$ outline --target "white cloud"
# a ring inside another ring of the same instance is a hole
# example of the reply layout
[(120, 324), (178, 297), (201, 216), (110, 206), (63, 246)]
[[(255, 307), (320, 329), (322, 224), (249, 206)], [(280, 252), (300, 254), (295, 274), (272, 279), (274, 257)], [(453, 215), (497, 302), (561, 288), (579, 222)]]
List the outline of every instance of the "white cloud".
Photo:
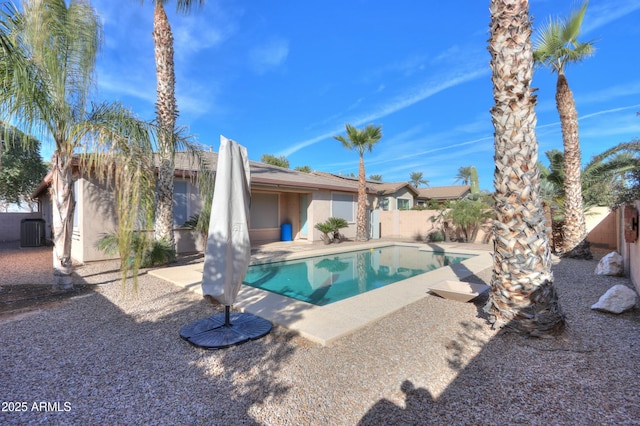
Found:
[[(442, 76), (437, 76), (432, 78), (420, 87), (412, 87), (403, 94), (380, 106), (375, 110), (368, 113), (360, 117), (342, 120), (356, 126), (372, 123), (384, 117), (413, 105), (447, 89), (479, 78), (489, 74), (490, 70), (486, 67), (477, 67), (471, 71), (465, 72), (460, 72), (456, 75), (452, 73), (448, 73), (448, 79), (442, 79)], [(286, 149), (281, 151), (281, 155), (289, 156), (294, 153), (306, 147), (331, 137), (343, 131), (343, 125), (341, 124), (330, 131), (318, 136), (293, 145)]]
[(623, 1), (621, 2), (608, 0), (594, 6), (589, 6), (586, 13), (581, 33), (586, 34), (595, 30), (600, 27), (604, 26), (633, 12), (640, 9), (640, 4), (637, 0)]
[(289, 43), (287, 40), (280, 38), (272, 38), (272, 39), (263, 44), (252, 49), (249, 53), (249, 59), (252, 69), (259, 74), (263, 74), (276, 68), (283, 64), (287, 59), (289, 52)]

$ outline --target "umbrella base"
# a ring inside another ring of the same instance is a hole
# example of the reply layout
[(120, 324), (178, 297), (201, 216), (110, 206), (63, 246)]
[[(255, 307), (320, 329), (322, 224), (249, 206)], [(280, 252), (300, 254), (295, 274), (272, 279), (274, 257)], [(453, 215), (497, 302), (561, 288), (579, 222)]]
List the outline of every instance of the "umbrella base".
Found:
[(181, 328), (180, 333), (181, 338), (196, 346), (207, 349), (219, 349), (241, 344), (251, 340), (255, 340), (266, 335), (271, 331), (272, 325), (268, 320), (246, 313), (230, 313), (227, 321), (224, 314), (217, 314), (207, 318), (197, 320)]

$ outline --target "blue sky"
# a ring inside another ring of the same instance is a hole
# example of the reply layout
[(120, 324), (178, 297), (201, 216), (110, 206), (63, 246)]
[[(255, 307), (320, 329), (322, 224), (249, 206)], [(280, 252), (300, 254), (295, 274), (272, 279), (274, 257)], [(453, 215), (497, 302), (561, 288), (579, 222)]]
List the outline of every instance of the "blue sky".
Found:
[[(293, 1), (211, 0), (187, 15), (175, 14), (175, 0), (166, 6), (174, 32), (179, 124), (187, 127), (200, 143), (218, 149), (221, 133), (247, 147), (250, 159), (259, 161), (263, 154), (285, 155), (291, 164), (334, 173), (357, 174), (358, 154), (342, 147), (332, 136), (343, 133), (346, 122), (359, 127), (369, 124), (381, 125), (384, 136), (371, 153), (365, 155), (366, 174), (380, 174), (385, 181), (407, 181), (412, 171), (420, 171), (432, 186), (452, 185), (459, 167), (474, 165), (479, 170), (481, 189), (493, 190), (493, 130), (489, 110), (493, 104), (487, 44), (489, 24), (489, 1), (469, 0), (450, 2), (359, 0)], [(590, 0), (580, 40), (595, 41), (596, 55), (567, 69), (567, 77), (578, 107), (583, 162), (612, 146), (640, 136), (640, 78), (637, 51), (640, 41), (640, 3), (636, 0)], [(155, 73), (152, 37), (153, 2), (92, 0), (104, 23), (104, 44), (98, 63), (96, 100), (120, 100), (144, 119), (154, 119)], [(544, 68), (535, 72), (533, 86), (538, 88), (538, 137), (541, 159), (547, 149), (563, 149), (554, 96), (556, 77)], [(581, 4), (575, 1), (530, 0), (535, 29), (544, 25), (551, 16), (567, 16)], [(51, 153), (43, 150), (46, 160)]]

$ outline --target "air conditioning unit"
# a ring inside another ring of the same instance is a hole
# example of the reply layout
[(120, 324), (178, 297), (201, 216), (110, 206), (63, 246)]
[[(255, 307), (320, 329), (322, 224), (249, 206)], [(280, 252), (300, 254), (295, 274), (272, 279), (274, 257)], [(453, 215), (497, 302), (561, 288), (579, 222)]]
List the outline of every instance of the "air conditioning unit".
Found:
[(21, 219), (21, 247), (33, 247), (44, 246), (46, 242), (45, 231), (45, 221), (42, 219)]

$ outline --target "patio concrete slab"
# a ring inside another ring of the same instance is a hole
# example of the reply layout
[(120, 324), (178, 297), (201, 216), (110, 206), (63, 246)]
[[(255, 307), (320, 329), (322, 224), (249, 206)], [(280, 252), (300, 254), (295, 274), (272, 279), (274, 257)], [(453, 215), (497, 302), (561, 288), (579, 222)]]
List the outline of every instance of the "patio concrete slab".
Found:
[[(333, 341), (398, 310), (429, 295), (430, 287), (444, 280), (461, 280), (493, 266), (490, 252), (486, 249), (471, 248), (467, 245), (457, 244), (438, 244), (437, 250), (442, 250), (448, 253), (471, 254), (475, 256), (458, 264), (441, 268), (388, 285), (357, 296), (323, 306), (317, 306), (245, 285), (241, 287), (234, 308), (267, 319), (277, 325), (296, 331), (302, 336), (321, 345), (328, 345)], [(252, 264), (284, 260), (289, 260), (350, 250), (356, 250), (372, 248), (393, 244), (389, 241), (372, 241), (365, 243), (355, 243), (339, 245), (325, 246), (291, 242), (285, 244), (277, 243), (254, 250)], [(149, 274), (200, 294), (203, 263), (151, 270)], [(413, 245), (430, 251), (435, 248), (426, 244), (395, 242), (396, 244)]]

